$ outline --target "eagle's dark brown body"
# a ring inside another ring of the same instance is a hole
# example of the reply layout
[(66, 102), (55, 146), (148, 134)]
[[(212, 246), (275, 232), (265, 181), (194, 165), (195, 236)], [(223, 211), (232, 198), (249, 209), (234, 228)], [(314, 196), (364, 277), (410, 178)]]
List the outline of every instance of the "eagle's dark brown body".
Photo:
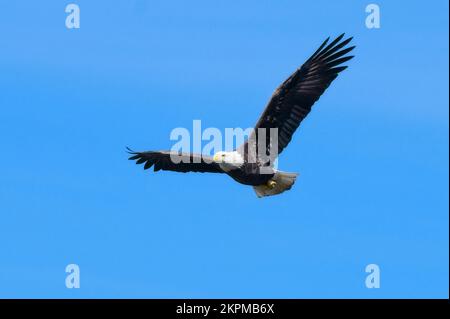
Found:
[[(247, 163), (241, 168), (230, 171), (226, 173), (239, 183), (246, 185), (256, 186), (265, 184), (273, 178), (274, 172), (272, 168), (265, 168), (261, 174), (261, 168), (256, 164), (251, 164)], [(271, 171), (271, 173), (268, 172)]]

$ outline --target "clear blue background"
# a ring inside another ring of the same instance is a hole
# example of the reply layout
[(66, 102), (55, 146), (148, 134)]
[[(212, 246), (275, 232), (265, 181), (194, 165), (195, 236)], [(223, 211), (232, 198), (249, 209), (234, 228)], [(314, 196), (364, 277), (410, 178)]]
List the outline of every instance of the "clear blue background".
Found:
[[(2, 1), (0, 8), (0, 143), (0, 297), (249, 297), (324, 298), (448, 297), (449, 122), (448, 69), (448, 1), (377, 1), (381, 8), (381, 30), (370, 30), (365, 27), (367, 1), (245, 1), (80, 1), (81, 27), (78, 31), (65, 29), (65, 1)], [(356, 58), (319, 101), (281, 157), (280, 168), (301, 173), (293, 189), (279, 196), (259, 200), (251, 188), (236, 183), (226, 176), (144, 171), (126, 158), (125, 145), (140, 150), (170, 148), (169, 132), (176, 127), (191, 128), (193, 119), (201, 119), (203, 127), (252, 127), (275, 87), (300, 65), (328, 35), (336, 36), (343, 32), (355, 36)], [(376, 262), (381, 268), (381, 289), (365, 288), (365, 265)], [(72, 262), (81, 267), (81, 289), (65, 288), (65, 267)]]

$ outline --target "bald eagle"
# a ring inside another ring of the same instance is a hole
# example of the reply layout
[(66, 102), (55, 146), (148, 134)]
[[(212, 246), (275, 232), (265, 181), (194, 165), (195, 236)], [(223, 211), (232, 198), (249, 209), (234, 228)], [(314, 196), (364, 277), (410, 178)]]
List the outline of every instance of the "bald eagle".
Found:
[[(213, 157), (201, 154), (183, 153), (172, 151), (155, 151), (135, 152), (129, 149), (128, 150), (131, 155), (130, 160), (135, 160), (137, 164), (144, 164), (144, 169), (148, 169), (154, 166), (154, 171), (164, 170), (180, 172), (196, 172), (225, 173), (241, 184), (253, 186), (258, 197), (276, 195), (290, 189), (294, 183), (298, 174), (280, 171), (273, 166), (273, 158), (267, 155), (274, 153), (277, 157), (288, 144), (302, 120), (307, 116), (314, 104), (337, 76), (348, 67), (341, 65), (354, 57), (347, 55), (355, 46), (347, 47), (353, 38), (344, 39), (344, 33), (328, 44), (330, 38), (326, 39), (309, 59), (277, 88), (248, 138), (241, 146), (230, 152), (217, 152)], [(265, 133), (265, 130), (271, 130), (274, 134)]]

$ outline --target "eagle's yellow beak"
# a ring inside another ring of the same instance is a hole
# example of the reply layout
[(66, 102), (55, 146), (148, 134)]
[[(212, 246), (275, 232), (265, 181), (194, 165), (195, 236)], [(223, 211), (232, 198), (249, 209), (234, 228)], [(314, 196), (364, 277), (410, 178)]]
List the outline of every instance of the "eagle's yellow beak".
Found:
[(214, 163), (215, 162), (218, 162), (219, 160), (219, 155), (217, 154), (215, 154), (213, 158)]

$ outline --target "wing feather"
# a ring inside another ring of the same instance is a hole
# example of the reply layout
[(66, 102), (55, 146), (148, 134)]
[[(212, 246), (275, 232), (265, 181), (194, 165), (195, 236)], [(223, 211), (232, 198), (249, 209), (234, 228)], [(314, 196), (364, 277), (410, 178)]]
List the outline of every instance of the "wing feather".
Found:
[(144, 169), (147, 170), (153, 166), (155, 172), (161, 170), (181, 172), (200, 172), (219, 173), (223, 173), (218, 164), (214, 162), (211, 157), (205, 155), (189, 153), (180, 153), (168, 151), (155, 151), (135, 152), (129, 149), (127, 150), (131, 155), (128, 160), (135, 160), (137, 164), (144, 164)]
[[(258, 150), (258, 133), (260, 128), (266, 128), (265, 155), (271, 154), (271, 148), (274, 143), (270, 138), (269, 129), (274, 128), (278, 129), (278, 153), (279, 155), (291, 140), (294, 133), (302, 121), (309, 113), (313, 105), (320, 97), (339, 73), (348, 68), (341, 65), (354, 57), (345, 55), (353, 50), (356, 46), (346, 47), (351, 41), (352, 37), (341, 41), (344, 37), (344, 33), (328, 44), (329, 38), (327, 38), (308, 60), (277, 88), (257, 123), (253, 132), (253, 138), (249, 138), (252, 143), (256, 143), (256, 153), (260, 154)], [(237, 149), (245, 156), (247, 160), (255, 160), (251, 154), (247, 154), (249, 148), (248, 141)]]

